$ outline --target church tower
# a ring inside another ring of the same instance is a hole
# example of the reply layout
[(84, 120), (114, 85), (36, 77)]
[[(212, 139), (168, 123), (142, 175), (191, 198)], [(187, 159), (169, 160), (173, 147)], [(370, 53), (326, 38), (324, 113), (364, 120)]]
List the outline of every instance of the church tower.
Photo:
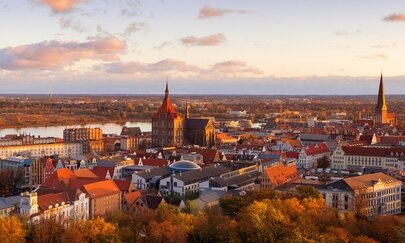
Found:
[(384, 91), (384, 86), (383, 77), (382, 73), (381, 73), (379, 89), (377, 104), (375, 110), (375, 120), (376, 124), (386, 124), (387, 122), (387, 109)]
[(169, 92), (168, 81), (166, 81), (165, 97), (161, 106), (159, 110), (152, 118), (152, 145), (156, 147), (177, 147), (183, 145), (183, 117), (173, 109), (175, 108), (172, 105)]

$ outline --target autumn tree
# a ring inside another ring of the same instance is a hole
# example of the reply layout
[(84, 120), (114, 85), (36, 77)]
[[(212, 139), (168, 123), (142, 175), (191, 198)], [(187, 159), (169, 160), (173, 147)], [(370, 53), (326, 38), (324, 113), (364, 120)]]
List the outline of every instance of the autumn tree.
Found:
[(0, 243), (16, 243), (25, 242), (25, 233), (22, 225), (18, 218), (14, 217), (0, 217)]

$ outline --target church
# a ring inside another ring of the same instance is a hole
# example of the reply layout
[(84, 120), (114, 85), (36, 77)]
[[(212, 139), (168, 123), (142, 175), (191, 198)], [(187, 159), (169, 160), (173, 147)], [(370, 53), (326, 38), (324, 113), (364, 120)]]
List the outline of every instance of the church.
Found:
[(384, 82), (382, 72), (381, 74), (379, 88), (377, 103), (375, 109), (375, 121), (376, 125), (391, 124), (395, 125), (396, 123), (396, 114), (394, 113), (388, 113), (388, 112), (384, 90)]
[(176, 112), (171, 102), (168, 85), (168, 82), (166, 82), (165, 96), (162, 104), (157, 113), (152, 116), (152, 146), (164, 148), (165, 147), (180, 147), (184, 145), (198, 145), (198, 146), (210, 148), (215, 145), (216, 137), (215, 130), (211, 119), (207, 118), (190, 118), (188, 103), (186, 103), (186, 113), (184, 118), (180, 113)]

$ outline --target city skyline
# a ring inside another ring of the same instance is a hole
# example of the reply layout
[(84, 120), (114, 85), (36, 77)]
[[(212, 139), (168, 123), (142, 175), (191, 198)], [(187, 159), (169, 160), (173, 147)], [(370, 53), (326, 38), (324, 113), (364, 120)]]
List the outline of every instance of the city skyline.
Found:
[[(124, 1), (112, 4), (108, 1), (52, 0), (21, 0), (12, 2), (0, 1), (0, 20), (3, 30), (7, 35), (0, 40), (0, 81), (2, 93), (67, 94), (160, 94), (162, 85), (169, 76), (172, 94), (216, 94), (303, 95), (310, 94), (331, 95), (377, 94), (380, 69), (384, 71), (386, 94), (404, 94), (405, 78), (401, 65), (405, 47), (405, 34), (402, 30), (405, 25), (405, 6), (399, 1), (384, 2), (378, 1), (314, 1), (305, 4), (299, 1), (249, 1), (192, 1)], [(30, 21), (14, 21), (24, 19)]]

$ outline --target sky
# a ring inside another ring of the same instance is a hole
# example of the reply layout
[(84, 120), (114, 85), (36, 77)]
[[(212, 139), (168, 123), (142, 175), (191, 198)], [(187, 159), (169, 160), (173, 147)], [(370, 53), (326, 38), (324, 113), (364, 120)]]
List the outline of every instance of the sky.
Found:
[(0, 93), (109, 94), (159, 94), (163, 92), (165, 80), (169, 79), (171, 92), (179, 94), (270, 94), (302, 95), (309, 94), (377, 94), (380, 72), (384, 73), (385, 89), (387, 94), (405, 94), (405, 2), (401, 0), (282, 0), (192, 0), (0, 0)]

